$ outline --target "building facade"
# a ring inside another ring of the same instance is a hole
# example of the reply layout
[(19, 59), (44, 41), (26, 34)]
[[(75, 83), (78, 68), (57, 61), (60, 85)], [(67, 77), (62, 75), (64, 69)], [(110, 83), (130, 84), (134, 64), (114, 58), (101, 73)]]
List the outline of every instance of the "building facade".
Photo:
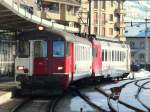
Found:
[(39, 3), (38, 7), (38, 11), (37, 12), (38, 16), (40, 16), (45, 19), (50, 20), (57, 23), (62, 24), (66, 26), (75, 27), (79, 27), (79, 20), (78, 20), (79, 18), (78, 13), (80, 6), (80, 0), (42, 0), (42, 4), (40, 5)]
[[(67, 26), (80, 28), (81, 33), (89, 33), (89, 26), (91, 26), (90, 28), (90, 32), (91, 34), (95, 34), (99, 36), (114, 38), (118, 38), (122, 41), (125, 41), (124, 30), (125, 29), (124, 18), (125, 14), (124, 3), (125, 0), (15, 0), (21, 2), (21, 4), (28, 4), (29, 9), (30, 8), (29, 12), (33, 13), (38, 16), (51, 21), (55, 23), (58, 23)], [(91, 5), (91, 10), (89, 10), (89, 5), (90, 3)], [(89, 11), (92, 13), (90, 13), (91, 15), (89, 20)], [(22, 5), (22, 6), (26, 8), (26, 6)], [(31, 11), (33, 8), (33, 12)]]
[[(101, 36), (113, 38), (118, 38), (122, 41), (125, 41), (124, 30), (125, 26), (124, 21), (125, 11), (123, 6), (124, 2), (124, 0), (91, 0), (91, 34), (95, 34)], [(80, 21), (82, 23), (81, 26), (81, 32), (87, 32), (88, 30), (88, 25), (89, 21), (88, 17), (89, 7), (89, 0), (81, 0), (81, 11), (80, 9), (81, 16), (84, 22)]]
[[(147, 69), (150, 70), (150, 32), (145, 33), (145, 23), (141, 24), (142, 23), (135, 23), (133, 24), (132, 22), (132, 25), (128, 24), (125, 26), (127, 26), (125, 30), (125, 33), (127, 41), (130, 45), (131, 49), (131, 63), (137, 65), (141, 65), (139, 66), (143, 67), (147, 66)], [(149, 27), (148, 29), (150, 29)]]

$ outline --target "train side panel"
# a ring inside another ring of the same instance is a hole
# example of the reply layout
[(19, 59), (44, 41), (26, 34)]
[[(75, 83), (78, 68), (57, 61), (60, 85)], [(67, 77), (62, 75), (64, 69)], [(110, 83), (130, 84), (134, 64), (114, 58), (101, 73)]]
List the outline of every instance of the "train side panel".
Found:
[(74, 46), (75, 50), (74, 50), (75, 52), (74, 57), (75, 63), (75, 67), (74, 80), (78, 80), (83, 78), (90, 77), (92, 72), (92, 45), (90, 44), (84, 44), (80, 42), (76, 42)]
[(124, 75), (129, 73), (129, 71), (128, 67), (129, 69), (128, 60), (129, 62), (128, 57), (129, 59), (128, 53), (128, 49), (129, 49), (126, 44), (117, 42), (102, 42), (102, 61), (103, 59), (102, 64), (102, 73), (104, 76), (105, 77), (114, 77), (112, 78), (119, 77), (123, 77)]

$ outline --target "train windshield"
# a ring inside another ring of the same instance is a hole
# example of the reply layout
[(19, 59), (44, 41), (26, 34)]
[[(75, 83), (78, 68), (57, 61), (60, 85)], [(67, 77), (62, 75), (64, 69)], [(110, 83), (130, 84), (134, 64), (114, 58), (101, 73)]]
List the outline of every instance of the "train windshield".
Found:
[(34, 44), (34, 57), (47, 57), (47, 42), (45, 41), (35, 41)]
[(30, 55), (30, 44), (28, 40), (20, 40), (19, 43), (19, 51), (18, 56), (22, 58), (28, 58)]
[(64, 41), (53, 41), (53, 57), (64, 57)]

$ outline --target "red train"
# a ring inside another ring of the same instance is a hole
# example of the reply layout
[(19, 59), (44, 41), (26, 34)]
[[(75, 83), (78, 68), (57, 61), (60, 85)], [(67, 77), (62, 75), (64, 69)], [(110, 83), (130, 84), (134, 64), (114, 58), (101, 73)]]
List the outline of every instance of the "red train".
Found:
[(45, 30), (43, 31), (34, 31), (24, 32), (20, 34), (18, 38), (19, 42), (18, 47), (18, 54), (15, 60), (15, 64), (16, 80), (19, 81), (22, 89), (27, 88), (36, 88), (36, 89), (40, 88), (44, 88), (63, 89), (67, 88), (70, 83), (74, 81), (88, 77), (94, 77), (98, 76), (107, 78), (108, 77), (116, 78), (117, 77), (122, 77), (126, 76), (130, 71), (130, 49), (128, 45), (124, 43), (120, 43), (119, 41), (109, 40), (103, 38), (97, 39), (99, 40), (93, 39), (88, 39), (79, 37), (73, 34), (62, 31), (56, 30)]

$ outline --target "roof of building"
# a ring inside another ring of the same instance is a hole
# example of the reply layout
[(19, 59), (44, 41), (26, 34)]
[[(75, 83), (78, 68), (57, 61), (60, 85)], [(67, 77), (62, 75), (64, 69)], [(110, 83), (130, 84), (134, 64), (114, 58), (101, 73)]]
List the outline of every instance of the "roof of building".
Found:
[(146, 26), (145, 22), (141, 22), (143, 23), (126, 23), (125, 32), (125, 36), (128, 37), (146, 37), (146, 34), (148, 38), (149, 37), (150, 39), (150, 23), (148, 23), (147, 28), (147, 35), (145, 31), (146, 30)]

